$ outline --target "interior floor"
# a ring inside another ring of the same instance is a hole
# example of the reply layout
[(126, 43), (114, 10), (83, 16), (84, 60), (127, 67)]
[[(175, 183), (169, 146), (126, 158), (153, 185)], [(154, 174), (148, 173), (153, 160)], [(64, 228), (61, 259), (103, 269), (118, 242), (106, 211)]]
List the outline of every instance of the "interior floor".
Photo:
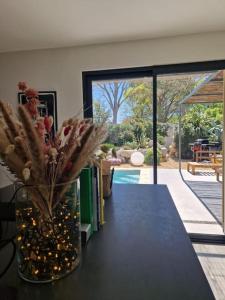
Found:
[(194, 248), (197, 254), (204, 271), (211, 287), (214, 294), (217, 300), (224, 300), (225, 298), (224, 292), (225, 290), (225, 246), (223, 245), (213, 245), (197, 244), (193, 244)]

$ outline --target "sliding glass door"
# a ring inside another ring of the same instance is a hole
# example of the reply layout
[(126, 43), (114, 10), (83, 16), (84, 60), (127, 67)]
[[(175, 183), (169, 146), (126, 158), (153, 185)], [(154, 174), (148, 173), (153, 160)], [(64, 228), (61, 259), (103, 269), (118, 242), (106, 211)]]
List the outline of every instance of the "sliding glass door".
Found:
[(94, 122), (100, 124), (105, 123), (108, 129), (108, 136), (106, 142), (101, 146), (100, 155), (108, 161), (114, 169), (113, 184), (148, 184), (154, 182), (153, 167), (154, 163), (153, 138), (153, 84), (152, 77), (138, 77), (136, 78), (125, 78), (105, 80), (92, 80), (92, 114)]
[(142, 183), (167, 184), (175, 204), (187, 230), (191, 234), (213, 238), (222, 237), (224, 240), (224, 200), (223, 183), (224, 163), (223, 156), (224, 126), (223, 120), (224, 112), (224, 75), (225, 61), (208, 62), (123, 69), (85, 72), (83, 74), (84, 112), (84, 116), (94, 118), (96, 122), (105, 122), (109, 129), (109, 137), (102, 150), (104, 155), (109, 157), (116, 170), (115, 181), (121, 183)]
[(223, 161), (222, 157), (223, 139), (223, 71), (219, 70), (213, 71), (166, 75), (157, 76), (157, 130), (158, 150), (159, 154), (158, 159), (158, 183), (167, 184), (176, 206), (184, 223), (186, 230), (190, 233), (194, 234), (217, 235), (223, 234), (224, 221), (223, 218), (223, 184), (222, 167)]

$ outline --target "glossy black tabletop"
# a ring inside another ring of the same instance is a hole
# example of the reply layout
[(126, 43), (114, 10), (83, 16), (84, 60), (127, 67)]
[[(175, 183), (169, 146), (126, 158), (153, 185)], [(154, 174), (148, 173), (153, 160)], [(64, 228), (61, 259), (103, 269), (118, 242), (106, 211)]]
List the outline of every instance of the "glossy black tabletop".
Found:
[[(163, 185), (125, 185), (119, 184), (113, 186), (113, 197), (106, 201), (106, 223), (102, 229), (94, 235), (83, 252), (82, 262), (79, 268), (67, 277), (51, 284), (34, 285), (23, 282), (17, 275), (15, 262), (0, 283), (4, 287), (11, 287), (13, 292), (17, 292), (17, 299), (66, 300), (150, 300), (168, 300), (202, 300), (215, 299), (187, 234), (167, 188)], [(0, 256), (1, 261), (8, 257), (10, 249), (5, 249)]]

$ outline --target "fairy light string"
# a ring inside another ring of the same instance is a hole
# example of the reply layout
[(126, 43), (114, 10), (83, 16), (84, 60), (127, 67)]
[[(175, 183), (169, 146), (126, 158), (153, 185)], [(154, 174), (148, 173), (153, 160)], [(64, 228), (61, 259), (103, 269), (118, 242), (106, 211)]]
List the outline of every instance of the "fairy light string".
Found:
[[(75, 196), (73, 192), (69, 191), (66, 195), (65, 200), (59, 203), (55, 209), (54, 209), (52, 218), (48, 220), (44, 219), (37, 209), (33, 206), (31, 201), (29, 206), (25, 205), (24, 207), (19, 203), (16, 211), (17, 217), (17, 225), (19, 230), (19, 234), (17, 238), (19, 262), (19, 272), (31, 280), (43, 281), (51, 279), (57, 279), (74, 269), (79, 264), (80, 244), (80, 234), (79, 201), (74, 201)], [(23, 193), (27, 193), (27, 191), (22, 191)]]

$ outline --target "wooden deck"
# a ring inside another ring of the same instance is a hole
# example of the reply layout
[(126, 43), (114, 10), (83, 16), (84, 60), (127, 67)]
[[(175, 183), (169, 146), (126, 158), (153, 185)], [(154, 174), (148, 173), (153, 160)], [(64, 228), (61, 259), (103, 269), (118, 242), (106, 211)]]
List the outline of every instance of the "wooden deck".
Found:
[(186, 181), (186, 182), (191, 189), (199, 199), (206, 207), (215, 218), (216, 219), (218, 223), (222, 224), (222, 188), (221, 183), (217, 182), (213, 182), (195, 181)]

